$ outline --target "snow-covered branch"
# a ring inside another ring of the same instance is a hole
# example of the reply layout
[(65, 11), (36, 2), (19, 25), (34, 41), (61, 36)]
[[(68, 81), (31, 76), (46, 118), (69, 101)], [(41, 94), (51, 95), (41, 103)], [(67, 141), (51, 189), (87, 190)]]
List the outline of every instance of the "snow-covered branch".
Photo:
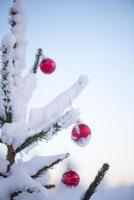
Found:
[(20, 152), (21, 151), (27, 147), (28, 147), (34, 143), (38, 141), (43, 139), (50, 140), (56, 133), (62, 129), (66, 129), (67, 128), (71, 125), (76, 123), (77, 122), (79, 118), (79, 114), (80, 114), (78, 110), (73, 108), (74, 109), (72, 109), (68, 111), (59, 118), (55, 123), (48, 127), (47, 126), (47, 130), (42, 130), (39, 132), (35, 134), (33, 134), (25, 139), (24, 142), (19, 145), (16, 149), (16, 153)]
[[(51, 159), (53, 158), (53, 160), (55, 160), (50, 162), (49, 160), (49, 162), (50, 164), (44, 164), (43, 167), (40, 168), (36, 173), (31, 176), (31, 177), (35, 179), (36, 178), (37, 178), (42, 175), (50, 169), (61, 162), (65, 159), (69, 157), (69, 154), (68, 153), (66, 154), (59, 155), (54, 158), (54, 156), (51, 158), (51, 157), (47, 159)], [(47, 158), (45, 156), (44, 159), (45, 163), (46, 163)], [(41, 163), (41, 159), (40, 158), (40, 163)], [(35, 161), (38, 163), (39, 163), (39, 162)]]
[(25, 38), (26, 26), (26, 18), (24, 8), (24, 0), (16, 0), (18, 1), (14, 1), (14, 3), (10, 10), (10, 16), (9, 23), (11, 26), (11, 31), (14, 36), (16, 39), (16, 43), (14, 49), (14, 58), (15, 76), (15, 82), (17, 86), (20, 82), (21, 76), (21, 72), (22, 70), (25, 66), (25, 53), (27, 42)]
[(88, 80), (87, 76), (83, 75), (81, 76), (80, 76), (77, 82), (71, 87), (67, 90), (61, 94), (51, 102), (47, 105), (45, 107), (34, 109), (32, 109), (29, 115), (29, 128), (34, 130), (38, 130), (39, 128), (44, 129), (49, 126), (56, 121), (57, 121), (62, 114), (72, 103), (78, 96), (87, 84)]
[(47, 189), (50, 189), (55, 188), (55, 185), (53, 184), (49, 185), (45, 185), (43, 186)]
[(14, 199), (20, 195), (25, 192), (26, 193), (30, 193), (30, 194), (34, 193), (34, 189), (32, 188), (27, 189), (25, 190), (26, 189), (17, 191), (11, 193), (10, 196), (10, 200), (16, 200)]
[[(23, 192), (20, 194), (25, 195), (22, 197), (26, 200), (32, 199), (32, 197), (38, 197), (43, 200), (46, 198), (46, 188), (44, 187), (40, 184), (32, 179), (25, 170), (24, 168), (21, 168), (16, 165), (12, 169), (12, 174), (8, 177), (4, 179), (3, 178), (0, 182), (1, 187), (0, 188), (0, 198), (1, 200), (5, 200), (10, 199), (11, 195), (12, 195), (16, 192), (21, 191)], [(30, 194), (32, 196), (28, 196), (24, 193), (31, 188), (34, 193), (33, 192), (33, 196)]]
[[(11, 26), (11, 31), (14, 36), (16, 40), (16, 42), (14, 46), (13, 59), (14, 71), (15, 71), (14, 75), (15, 91), (14, 105), (13, 116), (13, 121), (17, 122), (16, 121), (24, 119), (24, 118), (26, 115), (27, 103), (25, 99), (26, 94), (26, 90), (25, 89), (27, 85), (22, 78), (22, 70), (25, 66), (25, 53), (27, 42), (25, 38), (26, 26), (26, 18), (24, 8), (24, 0), (16, 0), (10, 10), (10, 16), (9, 23)], [(22, 91), (22, 86), (24, 87)], [(21, 108), (21, 113), (20, 110), (20, 106)], [(28, 93), (29, 95), (29, 90)]]
[(10, 123), (12, 120), (12, 116), (14, 93), (14, 70), (13, 59), (14, 45), (16, 42), (16, 40), (13, 34), (10, 33), (5, 35), (2, 41), (2, 72), (1, 85), (3, 101), (1, 102), (4, 108), (4, 113), (5, 117), (4, 117), (6, 121)]
[[(14, 119), (15, 123), (17, 121), (22, 121), (26, 120), (27, 112), (27, 108), (29, 101), (31, 98), (34, 91), (36, 87), (36, 83), (37, 79), (36, 74), (35, 74), (31, 72), (27, 74), (22, 80), (19, 85), (19, 87), (16, 87), (15, 98), (16, 99), (15, 106), (15, 112)], [(21, 107), (21, 112), (20, 110)]]

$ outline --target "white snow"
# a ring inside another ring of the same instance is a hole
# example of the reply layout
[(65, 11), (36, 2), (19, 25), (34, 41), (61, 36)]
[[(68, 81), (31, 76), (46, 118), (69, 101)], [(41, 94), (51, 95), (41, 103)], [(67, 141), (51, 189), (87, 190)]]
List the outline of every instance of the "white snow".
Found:
[(36, 181), (42, 185), (46, 185), (49, 184), (51, 176), (49, 172), (45, 172), (43, 175), (37, 178), (36, 177)]
[[(3, 61), (2, 66), (2, 76), (7, 76), (7, 79), (2, 79), (2, 84), (4, 88), (5, 91), (6, 89), (6, 94), (5, 96), (5, 92), (2, 91), (2, 99), (6, 99), (5, 103), (4, 101), (4, 106), (5, 106), (8, 108), (5, 110), (9, 112), (13, 104), (12, 104), (14, 97), (14, 81), (13, 77), (14, 75), (13, 58), (12, 53), (13, 55), (13, 47), (15, 40), (12, 34), (7, 34), (2, 41), (2, 46), (3, 50), (6, 50), (6, 54), (3, 54), (2, 61)], [(8, 101), (9, 98), (12, 101)]]
[(45, 166), (48, 166), (55, 161), (59, 159), (64, 159), (66, 156), (66, 154), (58, 154), (60, 155), (47, 156), (43, 157), (45, 156), (36, 156), (30, 160), (25, 162), (19, 163), (18, 166), (21, 167), (25, 168), (25, 170), (29, 175), (33, 175), (40, 169)]
[[(36, 74), (31, 73), (27, 73), (29, 74), (25, 76), (20, 83), (18, 87), (16, 87), (15, 96), (14, 113), (15, 113), (14, 116), (14, 121), (17, 121), (26, 120), (27, 112), (27, 108), (29, 101), (31, 98), (36, 86), (36, 80), (37, 82)], [(20, 113), (20, 109), (21, 107), (21, 111)]]
[[(0, 89), (0, 117), (2, 117), (3, 118), (5, 114), (4, 111), (3, 97), (1, 87)], [(1, 78), (0, 81), (1, 83)]]
[(18, 121), (20, 122), (12, 123), (5, 123), (2, 128), (1, 133), (1, 138), (3, 142), (9, 144), (13, 144), (14, 147), (18, 146), (23, 140), (25, 138), (28, 131), (27, 130), (26, 122), (24, 121)]
[(11, 10), (16, 11), (16, 13), (15, 15), (11, 15), (11, 19), (8, 21), (14, 21), (16, 23), (14, 27), (11, 27), (11, 31), (14, 36), (16, 39), (16, 47), (14, 48), (13, 57), (15, 61), (14, 65), (15, 69), (15, 75), (14, 77), (15, 85), (19, 85), (21, 81), (21, 74), (22, 70), (25, 66), (25, 54), (27, 42), (25, 38), (25, 34), (26, 30), (27, 19), (25, 15), (24, 6), (24, 0), (17, 0), (12, 7)]
[(24, 11), (23, 14), (17, 13), (17, 14), (13, 16), (13, 18), (17, 25), (18, 24), (24, 24), (26, 27), (27, 19), (25, 15), (24, 16)]
[(29, 116), (29, 128), (35, 130), (39, 128), (39, 127), (43, 129), (44, 128), (48, 126), (59, 118), (64, 111), (64, 110), (68, 108), (80, 93), (84, 88), (87, 84), (88, 80), (87, 76), (83, 75), (82, 75), (74, 85), (64, 92), (58, 96), (51, 102), (44, 107), (31, 110)]
[(0, 158), (0, 171), (1, 173), (5, 173), (7, 169), (7, 167), (9, 163), (5, 158)]
[(6, 47), (4, 48), (12, 49), (13, 47), (16, 42), (16, 38), (15, 37), (12, 33), (10, 33), (6, 34), (3, 38), (1, 44), (2, 42), (2, 46)]
[[(46, 189), (42, 186), (41, 186), (39, 178), (37, 181), (32, 179), (30, 176), (35, 174), (38, 170), (45, 166), (47, 166), (58, 159), (63, 159), (65, 158), (65, 154), (60, 154), (60, 155), (44, 157), (43, 156), (37, 157), (34, 158), (29, 161), (20, 163), (13, 165), (11, 170), (12, 174), (11, 176), (5, 179), (0, 180), (0, 186), (1, 184), (0, 191), (0, 199), (3, 200), (7, 200), (9, 197), (9, 193), (15, 191), (22, 190), (22, 189), (26, 191), (26, 190), (30, 188), (34, 190), (36, 194), (32, 194), (31, 197), (32, 198), (38, 197), (38, 199), (42, 199), (43, 198), (45, 199), (47, 193), (47, 189)], [(43, 181), (43, 183), (47, 184), (49, 180), (50, 176), (49, 178), (48, 172), (45, 176), (45, 180), (41, 180), (41, 182)], [(26, 199), (31, 196), (24, 194), (22, 194), (21, 197), (26, 197)]]
[[(12, 175), (9, 175), (11, 176), (5, 179), (0, 180), (0, 186), (1, 184), (0, 191), (0, 198), (1, 200), (5, 200), (9, 199), (9, 196), (11, 192), (16, 191), (23, 190), (27, 191), (26, 190), (31, 188), (32, 189), (36, 192), (34, 193), (40, 194), (37, 196), (41, 197), (45, 197), (44, 198), (45, 199), (47, 192), (47, 190), (40, 184), (35, 181), (28, 175), (24, 169), (17, 166), (17, 165), (13, 168), (12, 173)], [(42, 198), (38, 198), (41, 199), (43, 199)]]
[(80, 113), (78, 109), (76, 109), (72, 108), (72, 109), (68, 111), (63, 115), (62, 116), (58, 121), (58, 125), (61, 126), (61, 127), (66, 129), (73, 124), (76, 124), (79, 119), (79, 117)]
[(18, 12), (20, 14), (24, 15), (24, 0), (16, 0), (12, 7), (13, 10)]
[(14, 199), (17, 200), (38, 200), (36, 199), (41, 200), (46, 200), (48, 199), (43, 196), (45, 195), (43, 195), (38, 192), (35, 193), (35, 192), (31, 194), (26, 192), (23, 193), (19, 195), (19, 196)]

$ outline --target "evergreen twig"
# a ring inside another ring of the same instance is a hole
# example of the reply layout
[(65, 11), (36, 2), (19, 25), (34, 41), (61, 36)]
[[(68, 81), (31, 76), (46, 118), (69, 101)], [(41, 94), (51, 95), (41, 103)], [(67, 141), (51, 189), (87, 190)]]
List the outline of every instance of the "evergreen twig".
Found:
[(8, 64), (9, 60), (7, 58), (6, 62), (4, 59), (8, 54), (8, 49), (3, 46), (2, 49), (2, 57), (3, 61), (2, 68), (2, 75), (1, 86), (3, 94), (3, 99), (5, 112), (6, 118), (6, 122), (11, 123), (12, 119), (12, 112), (11, 99), (10, 97), (11, 93), (9, 89), (9, 79)]
[(102, 167), (98, 172), (98, 173), (95, 178), (93, 182), (92, 182), (87, 190), (81, 199), (82, 200), (89, 200), (91, 197), (96, 191), (97, 186), (98, 186), (103, 178), (104, 178), (105, 174), (109, 168), (109, 164), (105, 163), (105, 165), (104, 163)]
[(4, 178), (6, 178), (8, 177), (0, 172), (0, 176)]
[[(47, 131), (42, 130), (42, 131), (32, 136), (27, 138), (20, 146), (16, 148), (16, 153), (20, 152), (21, 151), (27, 147), (35, 142), (40, 140), (45, 139), (45, 138), (47, 135), (47, 134), (51, 128)], [(61, 126), (58, 125), (58, 123), (54, 123), (56, 124), (53, 124), (54, 131), (53, 132), (53, 136), (56, 132), (60, 131)]]
[(28, 189), (26, 190), (22, 190), (16, 191), (10, 194), (10, 200), (13, 200), (18, 196), (24, 192), (26, 192), (31, 194), (35, 191), (32, 189)]
[(53, 167), (57, 164), (61, 162), (68, 157), (69, 157), (69, 153), (67, 153), (64, 158), (60, 159), (57, 159), (57, 160), (53, 162), (49, 165), (43, 167), (37, 172), (35, 172), (37, 173), (31, 176), (33, 179), (37, 178), (41, 176), (49, 169)]
[(30, 145), (37, 141), (43, 139), (47, 134), (47, 130), (45, 133), (42, 129), (42, 131), (28, 138), (18, 147), (17, 146), (16, 153), (17, 153), (21, 151)]
[(46, 189), (50, 189), (55, 188), (55, 185), (53, 184), (49, 185), (43, 185)]
[(40, 58), (42, 54), (42, 49), (40, 47), (37, 51), (37, 54), (36, 55), (34, 64), (33, 69), (33, 73), (37, 73), (37, 70), (39, 63)]

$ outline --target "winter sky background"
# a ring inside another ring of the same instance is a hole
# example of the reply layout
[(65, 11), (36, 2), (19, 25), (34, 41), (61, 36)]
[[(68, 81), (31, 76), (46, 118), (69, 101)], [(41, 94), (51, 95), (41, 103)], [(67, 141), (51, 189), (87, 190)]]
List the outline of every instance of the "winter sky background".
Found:
[[(27, 67), (32, 66), (37, 48), (43, 48), (45, 55), (55, 60), (57, 64), (57, 70), (51, 75), (45, 75), (40, 72), (38, 74), (38, 86), (33, 98), (28, 108), (35, 107), (41, 107), (53, 99), (56, 95), (65, 90), (76, 81), (80, 74), (87, 74), (90, 80), (88, 85), (81, 95), (72, 106), (80, 108), (82, 121), (91, 127), (92, 133), (92, 138), (88, 146), (84, 148), (79, 147), (70, 140), (71, 128), (66, 131), (60, 133), (47, 144), (41, 144), (41, 147), (34, 150), (36, 154), (45, 154), (59, 153), (69, 151), (72, 156), (67, 162), (72, 164), (75, 170), (79, 171), (82, 183), (86, 185), (90, 182), (95, 175), (97, 171), (104, 162), (108, 162), (111, 167), (105, 181), (112, 186), (134, 184), (134, 104), (134, 58), (133, 54), (134, 50), (134, 0), (70, 0), (26, 0), (26, 9), (28, 21), (27, 38), (28, 42), (27, 55)], [(7, 25), (8, 15), (8, 10), (12, 3), (12, 0), (0, 0), (0, 38), (10, 30)]]

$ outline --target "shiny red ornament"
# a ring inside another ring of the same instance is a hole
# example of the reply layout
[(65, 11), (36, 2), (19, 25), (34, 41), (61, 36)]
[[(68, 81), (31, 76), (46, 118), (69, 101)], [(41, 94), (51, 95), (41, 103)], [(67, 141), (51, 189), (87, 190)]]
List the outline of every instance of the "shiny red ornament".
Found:
[(80, 180), (80, 179), (79, 175), (74, 171), (70, 170), (66, 172), (63, 174), (62, 180), (62, 184), (63, 183), (67, 186), (71, 187), (75, 187), (79, 184)]
[(89, 136), (91, 135), (91, 129), (85, 124), (78, 124), (74, 126), (72, 130), (72, 139), (77, 142), (81, 141), (81, 140), (85, 139)]
[(50, 74), (53, 73), (56, 68), (56, 65), (55, 61), (49, 58), (46, 58), (42, 60), (40, 64), (40, 68), (42, 72), (46, 74)]

